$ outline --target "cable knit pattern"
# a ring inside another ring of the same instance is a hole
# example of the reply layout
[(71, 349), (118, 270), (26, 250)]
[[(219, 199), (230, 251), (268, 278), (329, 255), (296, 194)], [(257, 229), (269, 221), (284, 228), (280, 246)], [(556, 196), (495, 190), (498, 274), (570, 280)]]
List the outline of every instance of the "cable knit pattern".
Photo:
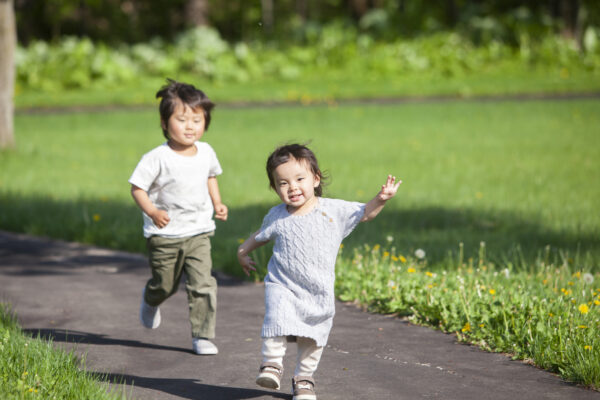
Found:
[(334, 289), (336, 257), (342, 240), (352, 232), (364, 214), (364, 204), (335, 199), (319, 198), (318, 205), (308, 214), (300, 216), (289, 215), (285, 203), (273, 207), (265, 217), (261, 229), (256, 237), (256, 241), (265, 241), (274, 240), (273, 254), (268, 265), (268, 272), (265, 278), (265, 317), (262, 330), (262, 337), (272, 337), (292, 335), (313, 338), (319, 346), (324, 346), (327, 342), (335, 312)]

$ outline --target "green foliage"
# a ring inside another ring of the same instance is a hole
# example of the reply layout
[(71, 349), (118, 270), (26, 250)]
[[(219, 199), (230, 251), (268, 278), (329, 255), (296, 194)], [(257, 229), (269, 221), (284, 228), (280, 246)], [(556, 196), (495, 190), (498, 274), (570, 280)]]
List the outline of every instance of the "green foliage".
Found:
[(275, 47), (258, 42), (227, 44), (215, 29), (204, 27), (183, 32), (171, 43), (156, 39), (147, 43), (111, 47), (83, 38), (67, 37), (53, 44), (34, 42), (24, 48), (19, 46), (17, 54), (17, 90), (39, 90), (49, 92), (75, 88), (107, 87), (112, 88), (124, 83), (140, 82), (150, 78), (176, 77), (184, 75), (221, 83), (275, 80), (300, 81), (312, 76), (360, 76), (385, 79), (397, 76), (426, 74), (431, 77), (451, 78), (456, 76), (475, 75), (483, 71), (527, 70), (535, 66), (546, 69), (566, 69), (572, 73), (579, 71), (600, 71), (600, 49), (597, 29), (591, 28), (586, 31), (586, 52), (580, 52), (573, 43), (551, 33), (537, 37), (527, 32), (519, 36), (516, 48), (501, 40), (491, 39), (478, 45), (464, 36), (454, 33), (438, 33), (407, 40), (378, 41), (350, 26), (340, 23), (332, 23), (307, 34), (306, 44)]
[(75, 400), (84, 399), (122, 399), (127, 398), (122, 390), (111, 388), (99, 383), (107, 381), (101, 376), (97, 376), (80, 369), (85, 360), (79, 360), (74, 353), (55, 349), (52, 343), (39, 338), (33, 338), (23, 333), (17, 324), (16, 319), (7, 304), (0, 303), (0, 397), (7, 400), (18, 399), (31, 399), (35, 398)]
[(531, 264), (524, 263), (519, 257), (496, 266), (487, 259), (485, 243), (481, 243), (478, 257), (465, 260), (462, 244), (458, 252), (436, 267), (429, 266), (424, 252), (419, 249), (412, 255), (401, 255), (394, 246), (394, 238), (390, 237), (385, 247), (365, 245), (354, 250), (350, 258), (342, 254), (338, 259), (336, 289), (338, 296), (344, 301), (352, 301), (374, 312), (393, 313), (407, 317), (411, 322), (429, 326), (448, 332), (456, 333), (460, 340), (473, 343), (487, 350), (512, 354), (514, 358), (529, 360), (541, 367), (558, 373), (566, 379), (600, 389), (600, 337), (596, 334), (600, 328), (600, 273), (591, 273), (592, 261), (578, 254), (573, 258), (563, 253), (551, 253), (549, 248)]

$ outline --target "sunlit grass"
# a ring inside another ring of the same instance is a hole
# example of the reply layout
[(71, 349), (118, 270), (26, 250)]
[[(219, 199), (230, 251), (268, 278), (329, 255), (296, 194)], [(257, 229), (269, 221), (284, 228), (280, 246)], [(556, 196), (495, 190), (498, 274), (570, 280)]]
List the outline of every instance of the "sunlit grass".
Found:
[(498, 265), (486, 260), (485, 243), (481, 243), (477, 258), (463, 259), (462, 247), (457, 253), (457, 258), (447, 258), (442, 269), (428, 265), (425, 251), (419, 249), (413, 254), (400, 254), (392, 242), (383, 247), (366, 245), (356, 249), (346, 258), (343, 251), (337, 266), (336, 291), (341, 300), (354, 302), (372, 311), (407, 316), (411, 322), (434, 327), (443, 331), (456, 333), (459, 340), (474, 343), (487, 350), (512, 354), (515, 358), (528, 360), (543, 368), (558, 373), (566, 379), (600, 389), (600, 336), (596, 335), (600, 327), (600, 274), (591, 272), (585, 265), (585, 261), (577, 257), (553, 257), (548, 250), (531, 264), (521, 264), (522, 260), (517, 259)]
[(94, 399), (102, 400), (115, 399), (123, 399), (127, 397), (123, 389), (109, 386), (108, 380), (101, 375), (85, 371), (85, 359), (79, 359), (74, 353), (54, 348), (52, 342), (29, 336), (23, 333), (19, 327), (14, 316), (7, 305), (0, 303), (0, 396), (4, 399), (63, 399), (67, 400)]

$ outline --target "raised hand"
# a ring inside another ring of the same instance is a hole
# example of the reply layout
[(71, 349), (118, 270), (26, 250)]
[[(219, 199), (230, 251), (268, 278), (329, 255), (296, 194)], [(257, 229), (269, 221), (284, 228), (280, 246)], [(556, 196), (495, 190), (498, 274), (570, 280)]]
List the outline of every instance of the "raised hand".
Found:
[(388, 175), (386, 182), (382, 187), (380, 191), (377, 196), (381, 201), (386, 201), (394, 197), (399, 187), (402, 182), (401, 180), (396, 181), (396, 176)]

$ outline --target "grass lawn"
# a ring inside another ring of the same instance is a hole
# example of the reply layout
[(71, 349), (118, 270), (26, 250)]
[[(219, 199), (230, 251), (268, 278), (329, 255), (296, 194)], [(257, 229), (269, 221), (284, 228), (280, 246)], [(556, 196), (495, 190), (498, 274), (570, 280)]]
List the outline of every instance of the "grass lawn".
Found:
[[(387, 76), (364, 76), (333, 71), (308, 74), (297, 80), (284, 81), (265, 78), (259, 80), (233, 84), (200, 80), (195, 76), (176, 76), (172, 78), (192, 83), (203, 89), (212, 98), (221, 103), (228, 103), (260, 101), (295, 102), (303, 103), (326, 102), (336, 99), (447, 96), (469, 97), (479, 95), (497, 95), (529, 93), (536, 94), (577, 93), (600, 92), (600, 73), (581, 69), (570, 71), (565, 68), (547, 67), (514, 68), (498, 66), (491, 69), (451, 76), (429, 73), (396, 74)], [(135, 105), (154, 105), (154, 97), (157, 90), (165, 81), (161, 78), (146, 78), (111, 88), (94, 88), (74, 89), (58, 92), (45, 92), (17, 87), (15, 101), (17, 109), (74, 106), (114, 105), (118, 104)]]
[[(600, 186), (597, 176), (600, 166), (598, 127), (600, 123), (600, 101), (468, 102), (426, 104), (227, 109), (218, 107), (205, 139), (215, 148), (225, 172), (219, 179), (223, 198), (230, 208), (230, 220), (219, 224), (214, 243), (215, 265), (229, 272), (238, 272), (234, 254), (238, 240), (259, 227), (265, 212), (279, 200), (269, 188), (263, 168), (267, 155), (276, 145), (290, 141), (309, 142), (330, 177), (325, 196), (368, 202), (389, 172), (403, 179), (399, 194), (376, 220), (360, 226), (346, 242), (346, 246), (383, 243), (387, 236), (393, 236), (396, 247), (407, 254), (420, 247), (427, 252), (429, 263), (439, 263), (463, 241), (466, 255), (476, 256), (481, 240), (487, 243), (488, 257), (499, 261), (513, 258), (518, 248), (531, 259), (548, 244), (554, 250), (591, 255), (589, 268), (597, 271), (600, 252), (600, 215), (597, 211)], [(145, 248), (141, 233), (141, 217), (129, 195), (128, 178), (142, 154), (163, 142), (156, 111), (115, 112), (42, 115), (19, 114), (16, 118), (17, 149), (0, 153), (0, 228), (142, 252)]]

